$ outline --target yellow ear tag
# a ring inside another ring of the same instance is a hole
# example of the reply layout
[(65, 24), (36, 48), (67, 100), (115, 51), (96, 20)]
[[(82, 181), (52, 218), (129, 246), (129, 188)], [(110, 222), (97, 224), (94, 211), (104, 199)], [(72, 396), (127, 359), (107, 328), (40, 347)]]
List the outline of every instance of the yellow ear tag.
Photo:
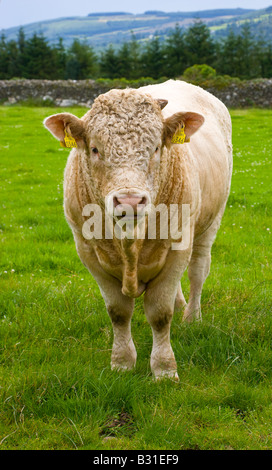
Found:
[(60, 142), (60, 144), (62, 147), (71, 148), (77, 148), (77, 144), (75, 139), (70, 135), (69, 136), (67, 132), (65, 128), (64, 130), (65, 134), (64, 141), (66, 143)]
[(185, 142), (189, 142), (190, 140), (188, 137), (186, 140), (185, 127), (183, 127), (176, 133), (175, 133), (173, 137), (171, 142), (175, 144), (184, 144), (185, 140), (187, 141)]

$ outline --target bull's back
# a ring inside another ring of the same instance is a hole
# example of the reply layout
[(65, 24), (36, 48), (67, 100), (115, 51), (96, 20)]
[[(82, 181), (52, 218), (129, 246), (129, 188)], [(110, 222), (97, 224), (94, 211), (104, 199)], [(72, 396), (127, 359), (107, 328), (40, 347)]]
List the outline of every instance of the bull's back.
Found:
[(190, 164), (191, 178), (196, 178), (196, 172), (202, 199), (201, 219), (206, 220), (215, 217), (218, 212), (225, 205), (229, 192), (232, 169), (232, 138), (231, 121), (229, 113), (225, 105), (215, 97), (201, 88), (181, 81), (170, 80), (161, 84), (142, 87), (139, 91), (150, 94), (157, 99), (164, 99), (168, 100), (168, 104), (163, 110), (163, 115), (166, 118), (178, 112), (196, 112), (204, 116), (205, 122), (192, 138), (190, 143), (181, 146), (182, 158), (186, 158)]
[(214, 141), (215, 144), (222, 145), (222, 141), (226, 148), (228, 155), (228, 159), (231, 160), (231, 152), (232, 146), (231, 141), (232, 137), (231, 126), (231, 121), (229, 113), (225, 105), (218, 99), (210, 93), (197, 86), (178, 80), (169, 80), (161, 84), (140, 87), (139, 91), (149, 94), (157, 99), (168, 99), (168, 103), (162, 112), (165, 119), (178, 112), (194, 112), (202, 114), (206, 120), (204, 124), (193, 138), (192, 143), (197, 139)]

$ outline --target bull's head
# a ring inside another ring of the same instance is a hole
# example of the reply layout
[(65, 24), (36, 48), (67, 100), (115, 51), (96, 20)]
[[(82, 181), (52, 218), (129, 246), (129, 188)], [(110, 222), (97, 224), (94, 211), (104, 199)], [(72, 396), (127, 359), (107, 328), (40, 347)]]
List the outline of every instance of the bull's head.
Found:
[(80, 119), (69, 113), (64, 113), (51, 116), (45, 120), (45, 126), (59, 141), (63, 142), (67, 134), (75, 138), (83, 167), (83, 171), (95, 197), (95, 202), (106, 206), (108, 213), (119, 207), (121, 215), (123, 207), (129, 205), (136, 214), (138, 205), (141, 209), (150, 203), (155, 204), (161, 182), (167, 178), (167, 164), (168, 152), (173, 136), (180, 128), (185, 127), (187, 140), (196, 132), (205, 120), (201, 115), (191, 112), (179, 112), (164, 120), (161, 110), (169, 103), (164, 99), (157, 100), (148, 95), (136, 90), (112, 90), (96, 99), (91, 109)]

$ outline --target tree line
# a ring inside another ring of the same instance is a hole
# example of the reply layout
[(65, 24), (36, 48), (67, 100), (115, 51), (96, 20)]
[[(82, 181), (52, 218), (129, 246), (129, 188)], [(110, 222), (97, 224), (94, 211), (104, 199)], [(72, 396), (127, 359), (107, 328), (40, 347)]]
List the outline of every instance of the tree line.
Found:
[(141, 77), (150, 77), (156, 79), (163, 77), (173, 78), (181, 76), (187, 68), (197, 64), (206, 64), (216, 69), (217, 74), (246, 79), (272, 77), (272, 44), (267, 42), (264, 37), (254, 38), (249, 24), (245, 23), (237, 35), (231, 28), (225, 38), (215, 41), (212, 36), (208, 27), (199, 20), (195, 20), (194, 24), (185, 30), (176, 25), (164, 39), (155, 35), (152, 39), (141, 42), (137, 41), (134, 35), (117, 50), (110, 44), (106, 49), (99, 53), (86, 43), (75, 39), (69, 48), (65, 48), (61, 37), (55, 45), (50, 45), (44, 36), (36, 33), (30, 38), (26, 38), (24, 30), (20, 29), (16, 40), (7, 40), (3, 34), (0, 40), (0, 79), (22, 78), (33, 79), (70, 79), (105, 78), (113, 79), (123, 77), (130, 80), (136, 80)]

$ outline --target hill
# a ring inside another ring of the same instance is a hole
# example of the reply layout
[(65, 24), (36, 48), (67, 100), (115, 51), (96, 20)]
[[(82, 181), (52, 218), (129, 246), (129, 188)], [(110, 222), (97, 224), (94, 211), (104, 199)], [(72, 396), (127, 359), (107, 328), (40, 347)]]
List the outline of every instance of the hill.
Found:
[(218, 22), (210, 23), (209, 27), (216, 38), (223, 37), (227, 36), (231, 28), (235, 33), (239, 33), (239, 31), (245, 23), (249, 23), (250, 25), (251, 32), (255, 38), (262, 36), (264, 40), (272, 41), (272, 6), (268, 7), (269, 8), (258, 10), (252, 11), (244, 14), (239, 17), (228, 19), (220, 24)]
[[(244, 21), (251, 21), (257, 34), (260, 27), (262, 27), (267, 24), (271, 27), (265, 29), (266, 36), (272, 38), (271, 24), (272, 18), (272, 7), (265, 10), (233, 9), (221, 9), (187, 12), (177, 12), (147, 11), (142, 14), (133, 14), (125, 12), (105, 13), (92, 13), (85, 17), (68, 17), (33, 23), (23, 26), (27, 38), (36, 33), (41, 33), (47, 38), (50, 43), (56, 43), (59, 37), (63, 38), (65, 46), (69, 46), (75, 38), (81, 40), (86, 40), (87, 43), (97, 48), (104, 48), (111, 43), (117, 46), (123, 42), (130, 39), (132, 31), (137, 40), (145, 40), (155, 34), (164, 36), (177, 24), (184, 28), (186, 28), (192, 24), (196, 18), (200, 19), (208, 25), (213, 33), (217, 37), (223, 36), (227, 33), (229, 25), (233, 25), (237, 30)], [(20, 26), (17, 27), (1, 30), (0, 34), (4, 34), (8, 40), (17, 38)]]

